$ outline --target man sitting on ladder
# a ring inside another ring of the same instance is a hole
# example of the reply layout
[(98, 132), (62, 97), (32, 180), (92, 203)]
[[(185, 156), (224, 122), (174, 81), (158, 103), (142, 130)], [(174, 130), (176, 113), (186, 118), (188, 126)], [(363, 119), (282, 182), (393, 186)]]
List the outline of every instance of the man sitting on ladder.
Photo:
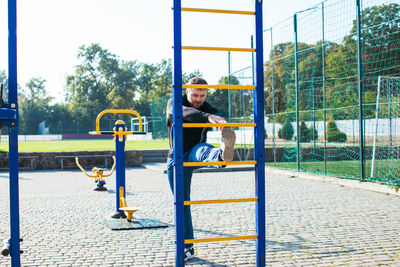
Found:
[[(222, 138), (222, 146), (218, 148), (206, 143), (208, 128), (183, 128), (183, 162), (216, 162), (220, 161), (231, 162), (234, 157), (234, 148), (236, 137), (234, 129), (225, 127), (219, 127)], [(207, 96), (207, 89), (205, 85), (204, 88), (187, 88), (182, 103), (183, 123), (228, 123), (218, 110), (205, 101)], [(170, 150), (168, 155), (167, 166), (167, 172), (170, 186), (173, 194), (174, 190), (173, 143), (173, 100), (169, 99), (167, 106), (166, 116), (169, 135)], [(184, 200), (189, 202), (190, 196), (192, 175), (194, 170), (202, 167), (184, 167), (183, 175), (184, 181)], [(193, 229), (190, 206), (184, 206), (184, 227), (185, 239), (194, 239)], [(185, 261), (194, 257), (194, 250), (192, 244), (185, 244)], [(203, 78), (195, 77), (189, 80), (189, 84), (202, 84), (207, 85), (207, 82)], [(209, 166), (212, 167), (221, 168), (225, 166)]]

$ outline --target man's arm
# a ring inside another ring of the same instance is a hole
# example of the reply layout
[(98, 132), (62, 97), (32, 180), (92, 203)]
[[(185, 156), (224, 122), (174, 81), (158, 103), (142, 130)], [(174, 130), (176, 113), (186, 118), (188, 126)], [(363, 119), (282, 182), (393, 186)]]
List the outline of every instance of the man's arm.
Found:
[[(191, 122), (204, 123), (210, 122), (211, 123), (227, 123), (225, 119), (221, 116), (218, 115), (220, 115), (219, 111), (207, 103), (206, 104), (206, 110), (209, 112), (204, 112), (192, 107), (182, 106), (182, 108), (183, 120)], [(173, 106), (172, 99), (169, 99), (167, 106), (167, 122), (169, 117), (172, 123), (172, 120)]]

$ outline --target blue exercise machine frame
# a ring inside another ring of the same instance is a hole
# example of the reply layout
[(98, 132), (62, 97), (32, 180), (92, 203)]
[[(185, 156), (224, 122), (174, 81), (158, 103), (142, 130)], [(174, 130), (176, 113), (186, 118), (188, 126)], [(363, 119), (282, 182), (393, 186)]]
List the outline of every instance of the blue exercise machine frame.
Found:
[(10, 209), (10, 226), (11, 238), (6, 243), (9, 247), (7, 252), (9, 252), (11, 256), (11, 262), (12, 266), (20, 266), (20, 227), (19, 204), (19, 180), (18, 157), (18, 120), (17, 77), (17, 0), (8, 0), (8, 77), (8, 86), (9, 90), (8, 95), (8, 103), (3, 104), (0, 108), (0, 119), (3, 126), (7, 126), (9, 130), (9, 187)]

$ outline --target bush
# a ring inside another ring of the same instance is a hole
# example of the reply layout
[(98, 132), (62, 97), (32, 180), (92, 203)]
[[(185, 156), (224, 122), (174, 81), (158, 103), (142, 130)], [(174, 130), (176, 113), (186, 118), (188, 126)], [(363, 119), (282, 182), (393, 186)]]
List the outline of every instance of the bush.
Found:
[(343, 132), (339, 132), (337, 139), (337, 142), (346, 142), (347, 140), (347, 135)]
[(292, 125), (289, 119), (286, 119), (283, 125), (281, 126), (283, 127), (278, 130), (278, 137), (282, 139), (289, 140), (291, 140), (294, 134), (294, 130)]
[(300, 127), (300, 131), (298, 135), (300, 136), (300, 142), (310, 142), (312, 139), (312, 137), (310, 129), (308, 129), (304, 121), (301, 121)]
[(326, 137), (328, 142), (346, 142), (347, 140), (347, 135), (339, 130), (333, 118), (333, 116), (330, 116), (328, 121), (327, 128)]
[(314, 126), (311, 126), (310, 130), (311, 134), (311, 140), (313, 140), (313, 141), (318, 139), (318, 133), (317, 129), (314, 128)]

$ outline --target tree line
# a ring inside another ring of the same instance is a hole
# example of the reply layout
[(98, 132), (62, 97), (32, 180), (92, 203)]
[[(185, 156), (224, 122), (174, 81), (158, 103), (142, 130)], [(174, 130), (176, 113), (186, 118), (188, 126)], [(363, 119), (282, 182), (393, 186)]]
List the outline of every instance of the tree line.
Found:
[[(118, 56), (103, 48), (98, 43), (79, 47), (77, 57), (81, 63), (74, 68), (74, 73), (66, 77), (66, 89), (64, 93), (64, 103), (53, 103), (54, 98), (50, 96), (46, 88), (46, 79), (39, 77), (35, 77), (29, 80), (25, 86), (18, 85), (19, 105), (19, 134), (38, 134), (38, 124), (45, 121), (50, 133), (60, 133), (60, 123), (64, 123), (64, 132), (68, 132), (69, 128), (75, 123), (75, 128), (79, 122), (80, 133), (94, 130), (94, 125), (97, 114), (106, 109), (134, 109), (142, 116), (152, 117), (150, 105), (155, 100), (164, 99), (165, 103), (172, 93), (172, 69), (171, 60), (162, 59), (161, 62), (152, 64), (142, 63), (135, 60), (128, 61), (120, 60)], [(223, 114), (227, 114), (226, 90), (210, 90), (209, 99), (214, 105), (218, 105)], [(183, 73), (183, 83), (187, 83), (190, 78), (203, 75), (198, 71), (190, 73)], [(7, 92), (7, 76), (5, 71), (0, 71), (0, 83), (4, 84)], [(222, 77), (219, 84), (228, 83), (228, 77)], [(232, 77), (232, 84), (239, 84), (238, 80)], [(112, 115), (105, 115), (110, 119), (117, 118)], [(126, 122), (130, 119), (126, 117)]]
[[(325, 98), (326, 108), (333, 109), (347, 107), (356, 107), (353, 112), (348, 109), (335, 110), (333, 116), (337, 119), (353, 119), (358, 118), (357, 49), (357, 23), (355, 19), (350, 32), (341, 40), (337, 42), (327, 41), (319, 41), (314, 44), (298, 42), (298, 69), (299, 111), (323, 110), (323, 77), (325, 77)], [(383, 76), (398, 75), (400, 71), (400, 4), (392, 4), (368, 7), (363, 10), (361, 18), (362, 56), (364, 92), (363, 104), (375, 103), (378, 77)], [(286, 113), (277, 116), (278, 121), (283, 122), (288, 115), (294, 120), (296, 107), (295, 96), (296, 91), (295, 68), (295, 42), (286, 42), (274, 45), (273, 49), (265, 66), (264, 76), (265, 80), (265, 104), (266, 114), (272, 114), (272, 86), (274, 90), (274, 113)], [(311, 120), (309, 112), (302, 112), (300, 120)], [(374, 110), (365, 108), (364, 116), (374, 116)], [(317, 120), (322, 120), (323, 112), (317, 112)], [(324, 63), (325, 73), (323, 73), (323, 64)]]
[[(20, 134), (38, 134), (38, 124), (44, 120), (51, 133), (60, 133), (60, 122), (65, 122), (65, 128), (74, 122), (80, 122), (83, 133), (94, 130), (94, 121), (98, 113), (105, 109), (134, 109), (144, 116), (152, 117), (151, 106), (156, 100), (161, 103), (159, 109), (163, 109), (162, 105), (172, 93), (172, 69), (171, 60), (163, 59), (158, 63), (149, 64), (131, 60), (123, 60), (98, 44), (79, 47), (77, 55), (80, 63), (75, 67), (74, 72), (66, 77), (64, 97), (64, 103), (55, 103), (46, 90), (46, 80), (41, 77), (34, 77), (24, 86), (19, 85), (19, 110), (20, 114), (19, 129)], [(321, 110), (323, 106), (322, 66), (325, 59), (325, 92), (327, 109), (358, 105), (357, 76), (357, 25), (355, 19), (351, 29), (341, 42), (325, 42), (322, 47), (322, 40), (314, 44), (298, 43), (299, 110)], [(400, 50), (400, 4), (392, 4), (365, 8), (362, 13), (363, 54), (364, 72), (364, 103), (375, 103), (376, 77), (400, 72), (400, 59), (398, 55)], [(264, 75), (265, 83), (265, 108), (267, 116), (272, 113), (272, 72), (273, 70), (274, 104), (274, 113), (280, 113), (276, 119), (282, 123), (286, 120), (293, 121), (295, 108), (295, 71), (294, 64), (295, 46), (293, 42), (275, 44), (265, 67)], [(247, 120), (252, 120), (253, 94), (246, 90), (225, 90), (210, 90), (208, 101), (217, 107), (225, 117), (243, 117)], [(335, 111), (334, 118), (353, 119), (355, 115), (344, 109)], [(218, 84), (240, 84), (239, 79), (234, 76), (222, 76)], [(301, 120), (322, 119), (324, 113), (316, 112), (315, 118), (310, 118), (310, 112), (305, 112)], [(183, 83), (187, 82), (191, 77), (203, 75), (198, 71), (183, 74)], [(0, 83), (4, 84), (7, 92), (7, 77), (5, 71), (0, 71)], [(373, 114), (373, 109), (368, 109), (366, 113)]]

